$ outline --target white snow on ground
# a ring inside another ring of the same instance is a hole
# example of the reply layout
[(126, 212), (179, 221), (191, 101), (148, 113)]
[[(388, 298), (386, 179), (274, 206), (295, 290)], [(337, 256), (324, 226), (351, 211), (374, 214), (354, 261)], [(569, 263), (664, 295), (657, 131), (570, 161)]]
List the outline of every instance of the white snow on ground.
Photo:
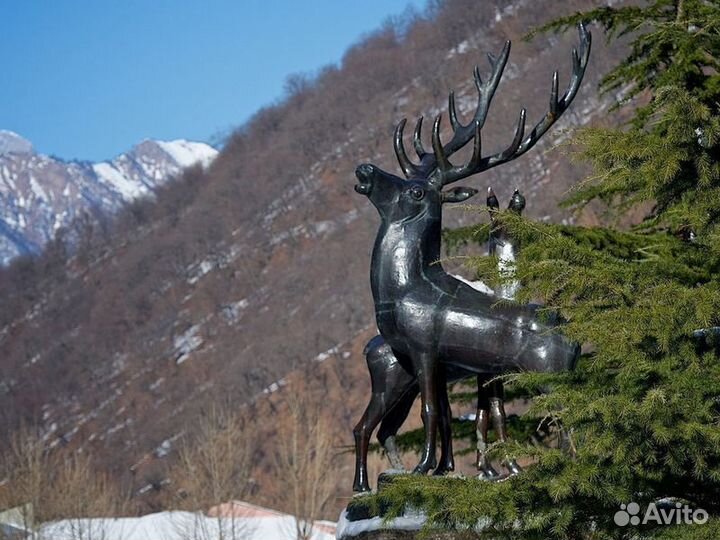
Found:
[(338, 353), (340, 349), (340, 345), (328, 349), (328, 350), (317, 355), (315, 359), (318, 362), (322, 362), (326, 360), (332, 356)]
[(169, 141), (155, 141), (158, 146), (169, 155), (183, 168), (199, 163), (206, 167), (217, 156), (218, 151), (212, 147), (204, 143), (187, 141), (183, 139)]
[(212, 270), (217, 265), (212, 260), (206, 259), (198, 263), (194, 263), (188, 266), (186, 270), (189, 276), (187, 282), (192, 285), (198, 282), (201, 278)]
[(45, 191), (32, 174), (29, 177), (31, 189), (33, 193), (37, 199), (41, 199), (45, 201), (49, 201), (50, 199)]
[[(80, 537), (80, 532), (85, 531), (82, 537), (110, 540), (184, 540), (195, 537), (199, 540), (223, 538), (230, 540), (284, 540), (295, 537), (295, 521), (293, 516), (243, 503), (237, 503), (241, 511), (236, 517), (209, 517), (200, 513), (174, 511), (157, 513), (135, 518), (108, 518), (76, 519), (53, 522), (41, 525), (39, 537), (55, 540), (74, 540)], [(331, 522), (316, 522), (311, 540), (335, 540), (335, 524)]]
[(202, 336), (198, 335), (202, 325), (196, 324), (174, 339), (174, 343), (176, 358), (176, 364), (181, 364), (189, 357), (191, 353), (200, 347), (203, 343)]
[(128, 178), (112, 165), (106, 162), (102, 162), (93, 165), (92, 167), (99, 179), (108, 183), (118, 191), (124, 199), (131, 200), (145, 194), (147, 190), (143, 184), (132, 180)]
[(459, 54), (464, 54), (473, 47), (472, 46), (469, 40), (464, 40), (455, 47), (450, 50), (446, 56), (447, 59), (453, 58), (455, 56)]
[(33, 150), (32, 143), (18, 134), (10, 130), (0, 129), (0, 154), (13, 153), (32, 153)]
[(240, 318), (243, 310), (249, 306), (249, 301), (246, 299), (241, 299), (241, 300), (228, 304), (222, 307), (221, 313), (228, 323), (233, 324), (237, 322)]
[(265, 394), (269, 394), (273, 393), (277, 391), (282, 387), (287, 385), (287, 382), (284, 378), (272, 383), (262, 391)]
[(173, 447), (173, 443), (179, 439), (184, 433), (182, 430), (181, 432), (176, 434), (169, 438), (164, 440), (154, 451), (155, 457), (161, 458), (167, 456)]

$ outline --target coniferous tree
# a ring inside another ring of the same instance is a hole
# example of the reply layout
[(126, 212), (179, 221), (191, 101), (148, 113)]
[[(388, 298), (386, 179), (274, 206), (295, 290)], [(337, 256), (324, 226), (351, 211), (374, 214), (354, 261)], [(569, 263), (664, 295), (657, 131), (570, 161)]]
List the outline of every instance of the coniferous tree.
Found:
[[(531, 407), (524, 417), (525, 425), (549, 421), (567, 434), (568, 448), (539, 447), (520, 437), (513, 443), (495, 446), (498, 457), (508, 453), (534, 461), (524, 473), (497, 484), (473, 479), (408, 477), (396, 480), (369, 501), (397, 516), (407, 504), (425, 509), (432, 523), (471, 526), (485, 522), (488, 537), (519, 538), (720, 538), (720, 268), (720, 3), (715, 0), (656, 0), (633, 6), (603, 7), (557, 20), (536, 31), (563, 31), (581, 21), (593, 21), (603, 27), (609, 40), (625, 38), (631, 43), (628, 57), (602, 79), (601, 92), (622, 90), (624, 106), (633, 107), (633, 119), (620, 129), (589, 127), (575, 132), (572, 143), (573, 156), (593, 165), (594, 175), (579, 184), (564, 204), (580, 209), (599, 202), (607, 209), (607, 223), (631, 210), (650, 209), (635, 227), (623, 230), (614, 226), (590, 228), (532, 223), (505, 212), (499, 217), (524, 246), (515, 270), (523, 283), (520, 301), (542, 300), (545, 315), (559, 314), (565, 321), (560, 331), (586, 346), (575, 372), (558, 374), (523, 373), (504, 378), (512, 392), (532, 394)], [(613, 518), (624, 503), (637, 502), (642, 510), (657, 502), (705, 510), (710, 518), (704, 525), (618, 525)], [(491, 258), (472, 259), (479, 277), (491, 283), (502, 279)], [(475, 238), (477, 231), (466, 229), (449, 235), (454, 242)]]

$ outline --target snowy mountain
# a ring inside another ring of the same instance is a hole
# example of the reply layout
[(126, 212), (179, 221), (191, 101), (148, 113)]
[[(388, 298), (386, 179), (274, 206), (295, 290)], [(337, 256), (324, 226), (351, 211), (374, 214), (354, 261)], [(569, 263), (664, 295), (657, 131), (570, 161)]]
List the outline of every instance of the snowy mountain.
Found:
[(45, 243), (55, 237), (59, 229), (70, 227), (73, 221), (85, 215), (99, 217), (116, 211), (126, 203), (140, 197), (151, 195), (156, 187), (179, 174), (185, 168), (198, 163), (205, 167), (216, 157), (217, 151), (208, 144), (183, 140), (167, 141), (146, 140), (110, 161), (95, 163), (63, 160), (34, 152), (32, 143), (10, 131), (0, 130), (0, 263), (5, 264), (18, 255), (39, 252)]

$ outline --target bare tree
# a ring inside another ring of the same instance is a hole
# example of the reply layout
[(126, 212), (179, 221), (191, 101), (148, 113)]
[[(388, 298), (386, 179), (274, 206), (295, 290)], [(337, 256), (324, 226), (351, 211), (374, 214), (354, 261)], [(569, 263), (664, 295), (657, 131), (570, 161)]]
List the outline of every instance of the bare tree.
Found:
[[(49, 480), (47, 476), (50, 461), (40, 437), (28, 428), (22, 428), (11, 436), (9, 443), (0, 457), (0, 478), (4, 484), (4, 489), (0, 491), (0, 508), (7, 508), (18, 507), (22, 528), (27, 531), (33, 531), (35, 526), (35, 519), (34, 512), (40, 508), (43, 494), (49, 486)], [(29, 537), (34, 536), (30, 532)]]
[(313, 524), (320, 518), (330, 499), (335, 487), (335, 480), (333, 472), (335, 454), (329, 420), (322, 414), (321, 402), (310, 398), (307, 393), (300, 391), (289, 395), (285, 398), (288, 414), (289, 428), (277, 439), (274, 466), (279, 484), (287, 487), (283, 490), (285, 506), (292, 511), (295, 518), (295, 535), (298, 540), (309, 540), (312, 534)]
[[(61, 519), (59, 523), (51, 525), (49, 530), (43, 528), (40, 535), (67, 540), (104, 540), (110, 537), (110, 525), (111, 519), (123, 513), (126, 500), (108, 475), (94, 468), (89, 457), (81, 454), (75, 454), (57, 465), (49, 489), (43, 496), (43, 505), (41, 509), (48, 519)], [(119, 540), (119, 529), (112, 534), (112, 540)]]
[[(189, 516), (185, 515), (177, 524), (178, 533), (185, 538), (196, 540), (237, 540), (247, 537), (250, 532), (246, 523), (233, 509), (233, 505), (229, 504), (230, 512), (216, 510), (235, 500), (241, 500), (249, 494), (252, 486), (251, 474), (253, 445), (246, 421), (227, 408), (212, 407), (202, 418), (196, 430), (188, 430), (190, 434), (180, 452), (179, 460), (170, 477), (177, 488), (177, 494), (183, 508), (194, 512)], [(197, 511), (215, 509), (206, 516)]]
[[(105, 474), (96, 470), (88, 457), (76, 454), (65, 458), (58, 453), (49, 452), (41, 436), (24, 427), (13, 435), (7, 448), (0, 456), (0, 475), (7, 489), (0, 490), (0, 507), (18, 507), (23, 527), (28, 533), (28, 538), (37, 538), (46, 535), (67, 540), (101, 540), (107, 537), (107, 519), (92, 519), (114, 517), (123, 511), (125, 498), (121, 496), (120, 491)], [(36, 522), (57, 521), (49, 529), (36, 527)]]

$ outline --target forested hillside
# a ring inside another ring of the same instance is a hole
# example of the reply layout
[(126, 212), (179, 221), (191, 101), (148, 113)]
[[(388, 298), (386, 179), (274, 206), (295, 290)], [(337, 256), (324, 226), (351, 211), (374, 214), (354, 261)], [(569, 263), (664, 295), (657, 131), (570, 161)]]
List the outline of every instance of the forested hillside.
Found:
[[(485, 51), (498, 52), (507, 38), (513, 40), (513, 50), (483, 133), (484, 150), (491, 153), (508, 144), (520, 107), (528, 108), (528, 123), (537, 121), (546, 112), (553, 70), (558, 68), (563, 88), (571, 70), (571, 50), (578, 40), (576, 34), (522, 41), (525, 32), (555, 16), (607, 2), (531, 0), (451, 0), (433, 2), (426, 12), (400, 15), (347, 51), (340, 64), (313, 74), (288, 77), (286, 99), (264, 109), (235, 131), (209, 169), (192, 168), (178, 181), (160, 188), (155, 201), (138, 202), (122, 213), (107, 230), (90, 232), (81, 249), (70, 258), (60, 241), (50, 245), (41, 257), (20, 259), (0, 273), (0, 430), (12, 430), (21, 422), (42, 425), (49, 444), (91, 448), (119, 474), (171, 441), (195, 413), (217, 398), (230, 399), (237, 407), (282, 386), (275, 382), (330, 355), (337, 374), (363, 374), (364, 362), (356, 336), (372, 336), (374, 324), (368, 278), (370, 253), (378, 219), (366, 199), (353, 193), (355, 165), (369, 160), (388, 170), (397, 170), (392, 151), (392, 131), (400, 118), (430, 117), (447, 108), (447, 92), (454, 88), (460, 112), (468, 114), (475, 106), (472, 66), (488, 72)], [(548, 136), (523, 158), (468, 182), (479, 189), (492, 184), (502, 201), (518, 186), (527, 195), (529, 217), (557, 221), (573, 219), (555, 203), (585, 173), (553, 147), (565, 140), (568, 127), (604, 121), (613, 98), (598, 99), (597, 82), (619, 52), (607, 49), (597, 31), (588, 73), (573, 106)], [(354, 383), (352, 400), (346, 399), (342, 376), (322, 377), (330, 395), (325, 404), (345, 437), (336, 444), (350, 444), (352, 423), (370, 385), (367, 379)], [(452, 210), (447, 225), (475, 222), (481, 214)], [(350, 477), (337, 487), (349, 491)], [(134, 478), (139, 487), (148, 479)], [(595, 220), (589, 211), (581, 219)]]

